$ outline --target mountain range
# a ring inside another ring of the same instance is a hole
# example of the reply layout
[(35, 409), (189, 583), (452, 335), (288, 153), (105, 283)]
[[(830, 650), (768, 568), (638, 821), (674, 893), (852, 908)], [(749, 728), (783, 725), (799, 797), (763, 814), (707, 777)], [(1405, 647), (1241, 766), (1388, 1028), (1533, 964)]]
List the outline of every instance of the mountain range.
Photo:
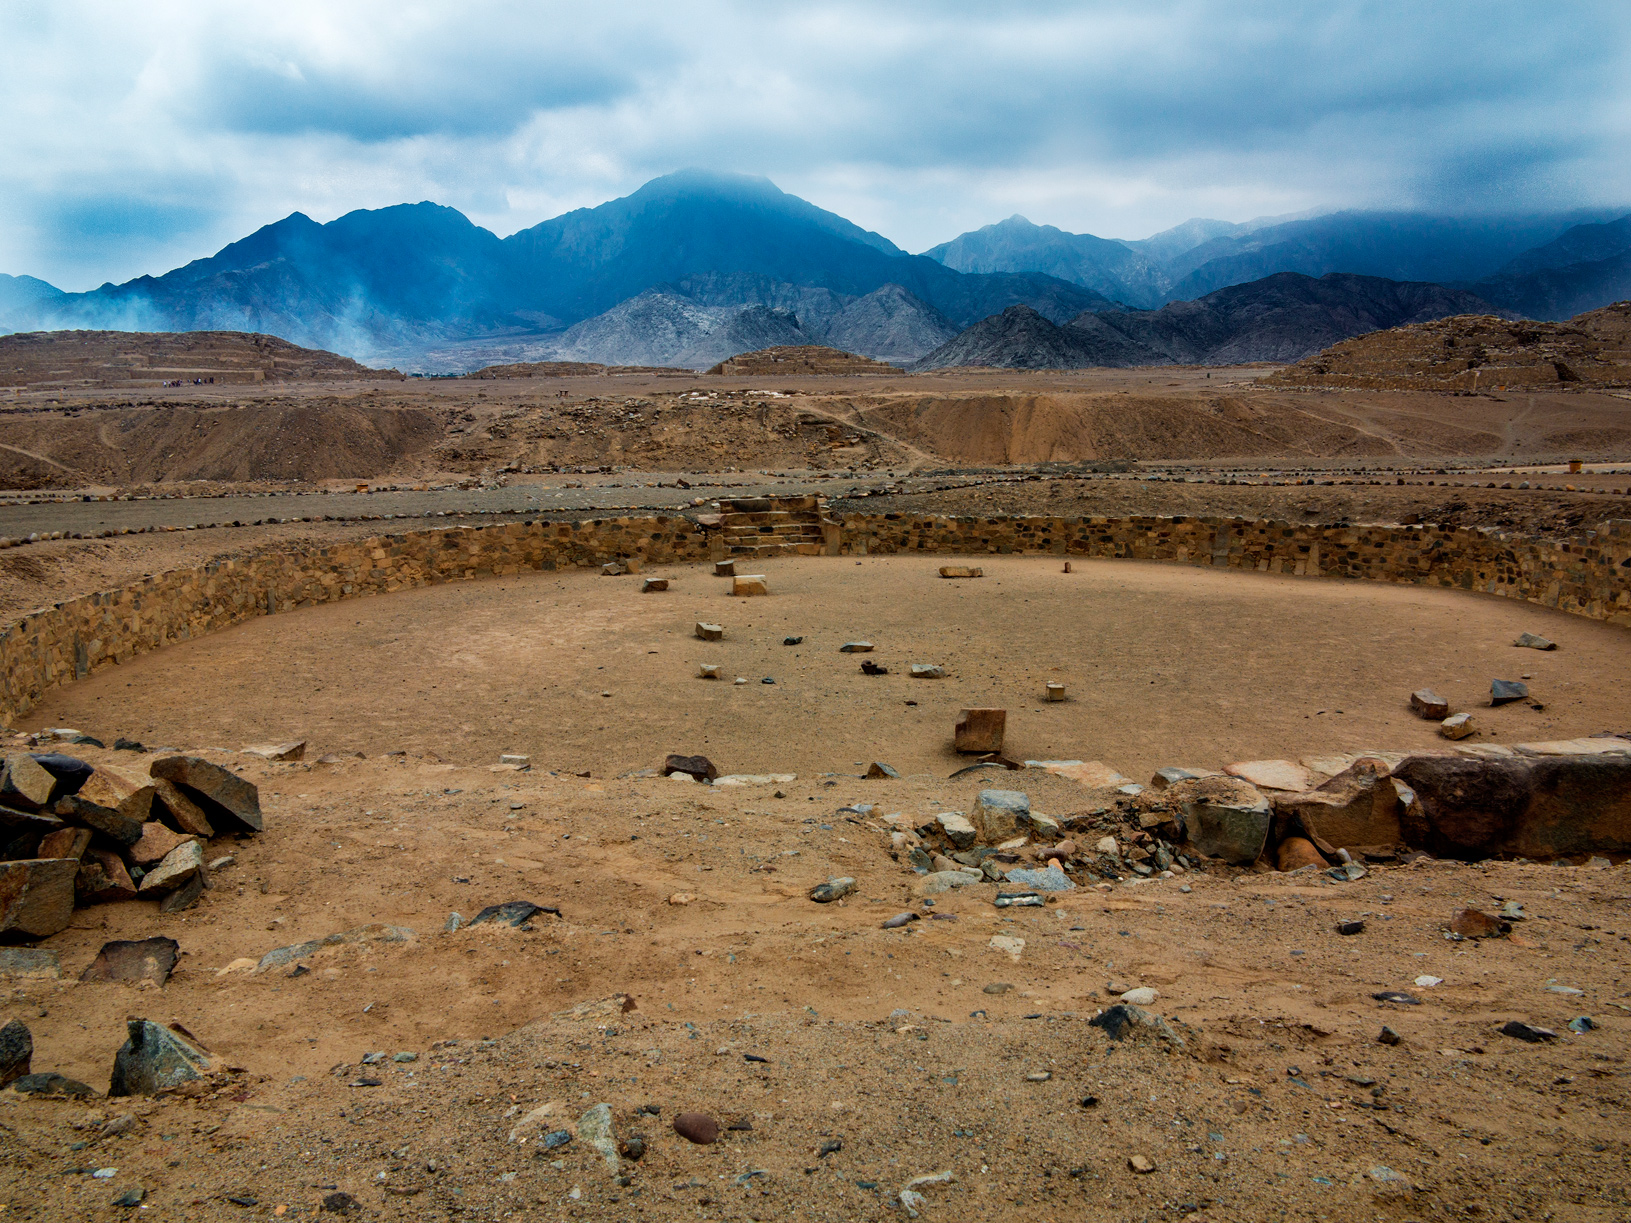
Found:
[[(0, 276), (0, 331), (82, 328), (150, 331), (249, 330), (410, 370), (462, 370), (498, 361), (559, 359), (704, 368), (751, 347), (822, 343), (906, 366), (1020, 305), (1050, 326), (1096, 337), (1088, 347), (1109, 361), (1301, 357), (1353, 332), (1333, 332), (1400, 312), (1376, 304), (1390, 294), (1432, 309), (1473, 301), (1550, 319), (1631, 295), (1631, 216), (1578, 213), (1467, 219), (1396, 213), (1344, 212), (1234, 223), (1197, 219), (1145, 239), (1125, 241), (1072, 233), (1013, 217), (913, 256), (881, 236), (753, 177), (686, 171), (654, 180), (627, 197), (573, 211), (500, 239), (453, 209), (427, 202), (351, 212), (323, 225), (297, 212), (182, 268), (82, 293), (66, 293), (30, 276)], [(1235, 297), (1211, 300), (1218, 291), (1255, 283), (1276, 320), (1234, 335)], [(1290, 304), (1282, 272), (1322, 285)], [(1457, 293), (1434, 298), (1420, 282), (1437, 282)], [(1400, 282), (1384, 292), (1369, 281)], [(1010, 317), (1037, 327), (1024, 311)]]

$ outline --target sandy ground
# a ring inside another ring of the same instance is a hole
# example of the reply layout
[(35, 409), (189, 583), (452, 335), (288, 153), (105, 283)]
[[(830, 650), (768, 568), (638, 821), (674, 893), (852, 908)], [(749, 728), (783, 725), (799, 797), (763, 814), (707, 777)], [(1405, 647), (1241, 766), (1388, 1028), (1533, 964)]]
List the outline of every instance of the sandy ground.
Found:
[[(948, 740), (959, 709), (976, 705), (1008, 708), (1008, 752), (1022, 759), (1099, 758), (1140, 779), (1162, 766), (1371, 749), (1415, 750), (1441, 741), (1406, 705), (1412, 689), (1432, 686), (1499, 741), (1557, 739), (1631, 728), (1623, 698), (1631, 669), (1624, 631), (1503, 599), (1420, 588), (1224, 572), (1143, 562), (1075, 561), (1069, 575), (1056, 558), (986, 557), (980, 580), (942, 580), (934, 558), (878, 557), (861, 559), (789, 558), (765, 562), (774, 597), (736, 600), (706, 566), (647, 567), (643, 575), (541, 574), (428, 588), (260, 619), (143, 657), (48, 694), (22, 727), (75, 726), (106, 740), (227, 745), (306, 738), (314, 755), (340, 750), (434, 752), (460, 765), (492, 762), (495, 742), (548, 768), (606, 776), (654, 765), (670, 752), (704, 752), (727, 773), (842, 772), (880, 759), (905, 772), (947, 773), (957, 765)], [(1489, 680), (1524, 676), (1541, 711), (1524, 702), (1487, 709)], [(1515, 649), (1510, 643), (1525, 630), (1560, 641), (1555, 653)], [(1063, 681), (1073, 699), (1059, 704), (1040, 700), (1046, 682)], [(946, 666), (946, 679), (910, 679), (912, 662)], [(696, 639), (698, 620), (725, 625), (723, 642)], [(668, 592), (639, 594), (642, 576), (670, 577)], [(721, 664), (723, 680), (698, 679), (699, 663)], [(861, 674), (861, 657), (890, 668), (887, 677)], [(877, 647), (860, 657), (839, 649), (855, 639)]]

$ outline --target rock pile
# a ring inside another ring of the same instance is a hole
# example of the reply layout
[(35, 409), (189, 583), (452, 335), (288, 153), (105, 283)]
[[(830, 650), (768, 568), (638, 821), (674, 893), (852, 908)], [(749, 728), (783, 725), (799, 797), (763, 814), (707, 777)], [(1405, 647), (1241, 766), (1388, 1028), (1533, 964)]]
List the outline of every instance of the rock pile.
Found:
[(194, 905), (209, 883), (205, 844), (220, 832), (260, 832), (262, 821), (257, 788), (226, 769), (197, 757), (176, 755), (154, 759), (146, 779), (58, 753), (20, 753), (7, 758), (0, 773), (0, 932), (41, 939), (66, 928), (75, 906), (143, 898), (159, 900), (161, 912), (173, 912)]

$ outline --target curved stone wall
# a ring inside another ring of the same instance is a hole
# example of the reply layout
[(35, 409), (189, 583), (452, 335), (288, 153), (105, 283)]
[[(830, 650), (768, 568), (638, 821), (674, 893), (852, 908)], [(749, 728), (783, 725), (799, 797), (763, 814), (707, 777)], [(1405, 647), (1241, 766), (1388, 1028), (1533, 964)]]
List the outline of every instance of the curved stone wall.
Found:
[[(0, 632), (0, 718), (9, 722), (25, 713), (51, 688), (145, 653), (263, 615), (435, 583), (595, 565), (614, 558), (641, 557), (653, 563), (697, 561), (724, 554), (721, 530), (683, 516), (656, 515), (407, 532), (300, 553), (273, 551), (154, 576), (130, 587), (76, 598), (30, 613)], [(898, 514), (845, 515), (829, 528), (827, 551), (842, 554), (1032, 554), (1139, 559), (1326, 578), (1349, 578), (1426, 584), (1515, 598), (1631, 628), (1631, 520), (1616, 520), (1577, 539), (1555, 540), (1484, 531), (1409, 527), (1322, 526), (1221, 518), (975, 517)]]

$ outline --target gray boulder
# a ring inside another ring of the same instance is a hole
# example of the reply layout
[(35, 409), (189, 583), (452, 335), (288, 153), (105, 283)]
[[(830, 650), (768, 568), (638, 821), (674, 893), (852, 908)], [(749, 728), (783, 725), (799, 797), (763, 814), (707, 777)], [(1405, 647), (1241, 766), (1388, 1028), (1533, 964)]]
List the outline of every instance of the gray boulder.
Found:
[(109, 1096), (152, 1095), (202, 1077), (213, 1069), (213, 1061), (206, 1052), (194, 1044), (190, 1034), (177, 1027), (165, 1027), (141, 1017), (127, 1020), (129, 1037), (116, 1056), (109, 1088)]

